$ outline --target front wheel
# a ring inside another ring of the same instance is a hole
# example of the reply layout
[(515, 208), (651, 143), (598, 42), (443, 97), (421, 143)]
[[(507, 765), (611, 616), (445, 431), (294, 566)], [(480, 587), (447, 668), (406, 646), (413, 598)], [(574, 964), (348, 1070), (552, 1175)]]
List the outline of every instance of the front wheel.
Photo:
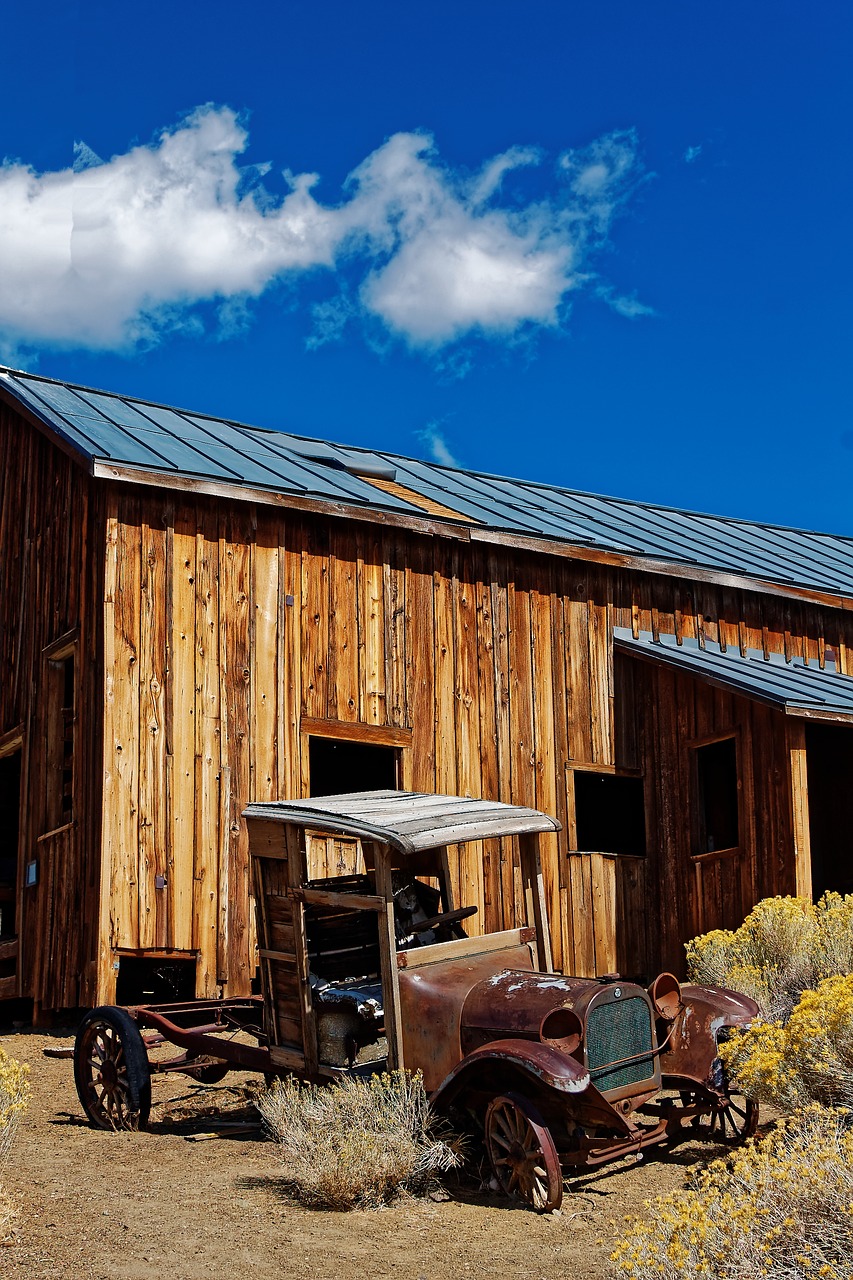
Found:
[(496, 1179), (506, 1194), (520, 1198), (540, 1213), (552, 1211), (560, 1207), (563, 1191), (562, 1171), (557, 1151), (550, 1132), (531, 1103), (521, 1095), (509, 1094), (492, 1099), (486, 1112), (485, 1133), (486, 1146)]
[(145, 1127), (150, 1112), (151, 1098), (151, 1079), (146, 1049), (136, 1023), (124, 1009), (113, 1006), (103, 1006), (93, 1010), (84, 1017), (77, 1034), (74, 1052), (74, 1075), (78, 1096), (86, 1114), (95, 1127), (107, 1130), (136, 1130)]
[(759, 1119), (759, 1104), (741, 1094), (733, 1093), (716, 1099), (708, 1105), (708, 1109), (692, 1120), (691, 1129), (706, 1139), (732, 1146), (739, 1144), (755, 1134)]

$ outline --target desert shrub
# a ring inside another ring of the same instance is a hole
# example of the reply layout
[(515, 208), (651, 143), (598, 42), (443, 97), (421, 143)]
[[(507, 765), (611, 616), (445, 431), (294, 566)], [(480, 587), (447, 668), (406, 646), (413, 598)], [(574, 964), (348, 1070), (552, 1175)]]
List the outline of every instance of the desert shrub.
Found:
[(814, 990), (805, 991), (785, 1024), (756, 1021), (750, 1029), (720, 1045), (720, 1054), (730, 1077), (749, 1096), (789, 1110), (813, 1101), (829, 1105), (841, 1105), (853, 1108), (853, 975), (837, 975), (822, 980)]
[(853, 897), (827, 892), (816, 905), (805, 899), (792, 897), (767, 898), (757, 904), (736, 931), (716, 930), (691, 940), (686, 946), (689, 975), (693, 981), (728, 987), (753, 997), (766, 1019), (786, 1021), (803, 991), (815, 987), (823, 977), (853, 972)]
[(766, 1275), (778, 1280), (800, 1280), (820, 1276), (835, 1280), (847, 1280), (853, 1273), (853, 1138), (846, 1113), (813, 1105), (785, 1121), (768, 1137), (751, 1141), (733, 1157), (712, 1163), (687, 1190), (674, 1192), (647, 1206), (647, 1216), (631, 1221), (626, 1237), (611, 1256), (614, 1274), (642, 1280), (747, 1280)]
[(28, 1078), (29, 1074), (29, 1067), (16, 1061), (0, 1047), (0, 1159), (8, 1153), (21, 1117), (29, 1102), (31, 1091)]
[[(31, 1093), (28, 1077), (29, 1067), (17, 1061), (0, 1048), (0, 1160), (8, 1154), (22, 1115), (28, 1105)], [(15, 1201), (0, 1183), (0, 1244), (10, 1240), (18, 1214), (18, 1207)]]
[(437, 1184), (438, 1175), (459, 1163), (459, 1141), (437, 1127), (420, 1076), (400, 1071), (363, 1078), (344, 1077), (330, 1087), (304, 1085), (287, 1078), (258, 1100), (258, 1106), (270, 1135), (279, 1142), (284, 1184), (303, 1204), (338, 1209), (383, 1205), (401, 1194), (423, 1195)]

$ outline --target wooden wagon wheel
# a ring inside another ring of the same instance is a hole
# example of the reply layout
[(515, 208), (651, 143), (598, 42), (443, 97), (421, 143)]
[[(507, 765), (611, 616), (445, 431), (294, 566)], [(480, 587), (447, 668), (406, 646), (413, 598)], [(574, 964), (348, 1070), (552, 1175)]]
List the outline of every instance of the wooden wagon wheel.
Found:
[[(704, 1138), (724, 1144), (734, 1146), (753, 1136), (756, 1131), (759, 1119), (759, 1104), (739, 1093), (731, 1093), (717, 1099), (709, 1099), (707, 1110), (693, 1118), (690, 1128)], [(695, 1095), (691, 1095), (691, 1101), (695, 1101)]]
[(110, 1130), (134, 1130), (145, 1127), (149, 1116), (151, 1101), (151, 1078), (146, 1049), (136, 1024), (123, 1008), (104, 1006), (92, 1010), (83, 1020), (76, 1036), (74, 1054), (74, 1076), (79, 1099), (94, 1127)]
[(485, 1130), (486, 1146), (495, 1176), (505, 1193), (522, 1199), (540, 1213), (558, 1209), (562, 1201), (563, 1183), (560, 1162), (552, 1136), (533, 1105), (523, 1096), (511, 1093), (492, 1099), (486, 1114)]

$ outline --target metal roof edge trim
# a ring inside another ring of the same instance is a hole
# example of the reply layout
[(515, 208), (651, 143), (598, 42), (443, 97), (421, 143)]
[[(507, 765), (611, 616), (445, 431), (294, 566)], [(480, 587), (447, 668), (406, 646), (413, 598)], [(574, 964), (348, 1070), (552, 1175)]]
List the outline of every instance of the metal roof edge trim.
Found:
[(460, 526), (451, 521), (444, 521), (439, 517), (431, 518), (425, 513), (421, 516), (379, 506), (351, 506), (336, 499), (285, 490), (250, 487), (246, 485), (147, 470), (111, 462), (106, 459), (95, 459), (92, 472), (96, 479), (171, 489), (208, 496), (226, 498), (344, 518), (400, 527), (425, 536), (442, 536), (465, 542), (469, 541), (469, 526)]
[[(642, 638), (637, 639), (625, 628), (614, 628), (614, 647), (627, 655), (639, 660), (667, 667), (691, 678), (771, 707), (792, 718), (817, 719), (839, 723), (853, 724), (853, 712), (806, 702), (791, 702), (765, 688), (757, 688), (745, 679), (727, 679), (723, 669), (702, 670), (697, 666), (683, 661), (684, 649), (674, 644), (664, 645), (645, 638), (651, 633), (642, 633)], [(727, 658), (726, 652), (715, 650), (712, 655), (735, 664), (739, 661), (745, 664), (758, 661), (740, 656)], [(773, 664), (775, 670), (810, 671), (805, 665), (790, 667)], [(703, 651), (692, 646), (686, 653), (698, 653)], [(826, 673), (833, 679), (833, 673)]]

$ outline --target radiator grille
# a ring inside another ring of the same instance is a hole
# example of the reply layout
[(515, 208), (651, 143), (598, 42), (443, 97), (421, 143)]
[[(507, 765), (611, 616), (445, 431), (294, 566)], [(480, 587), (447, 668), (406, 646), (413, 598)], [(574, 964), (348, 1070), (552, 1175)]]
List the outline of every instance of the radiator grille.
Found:
[(601, 1091), (620, 1089), (628, 1085), (647, 1080), (655, 1075), (655, 1065), (652, 1056), (608, 1070), (604, 1069), (611, 1063), (636, 1054), (651, 1053), (653, 1046), (651, 1017), (648, 1006), (641, 997), (635, 996), (593, 1006), (587, 1017), (585, 1050), (593, 1084)]

